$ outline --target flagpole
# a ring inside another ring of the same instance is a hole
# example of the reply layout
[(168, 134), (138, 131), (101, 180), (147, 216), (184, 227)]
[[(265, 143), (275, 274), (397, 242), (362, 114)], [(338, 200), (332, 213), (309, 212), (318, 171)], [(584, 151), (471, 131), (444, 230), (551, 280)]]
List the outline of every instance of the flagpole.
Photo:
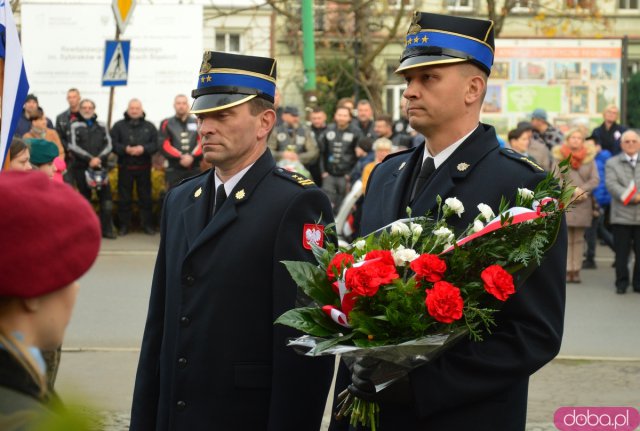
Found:
[[(2, 101), (4, 94), (3, 95), (4, 87), (4, 76), (5, 62), (4, 58), (0, 58), (0, 117), (1, 119), (3, 114), (2, 109)], [(4, 165), (2, 166), (2, 170), (5, 171), (9, 169), (10, 157), (10, 153), (8, 150), (4, 161)], [(2, 126), (0, 120), (0, 133)], [(7, 145), (10, 146), (9, 142)]]

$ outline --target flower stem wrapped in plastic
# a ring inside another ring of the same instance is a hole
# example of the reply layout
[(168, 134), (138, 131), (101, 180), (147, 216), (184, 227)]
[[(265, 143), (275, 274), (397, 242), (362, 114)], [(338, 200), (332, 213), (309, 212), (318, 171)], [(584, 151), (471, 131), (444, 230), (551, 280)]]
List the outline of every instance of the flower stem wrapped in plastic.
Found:
[[(478, 341), (495, 326), (494, 315), (539, 264), (544, 254), (554, 243), (572, 193), (572, 189), (549, 174), (534, 190), (520, 189), (512, 208), (503, 196), (499, 209), (483, 204), (478, 205), (478, 214), (473, 223), (457, 238), (446, 220), (471, 210), (453, 196), (443, 201), (439, 196), (437, 214), (399, 220), (341, 249), (329, 244), (326, 249), (313, 248), (318, 264), (291, 261), (283, 262), (298, 285), (314, 302), (312, 306), (293, 309), (280, 316), (276, 322), (296, 328), (307, 334), (289, 343), (305, 350), (307, 356), (340, 355), (349, 366), (355, 358), (373, 358), (381, 362), (371, 379), (379, 392), (415, 368), (433, 359), (465, 336)], [(352, 425), (360, 424), (376, 429), (379, 407), (374, 403), (358, 399), (346, 392), (341, 394), (337, 417), (348, 416)]]

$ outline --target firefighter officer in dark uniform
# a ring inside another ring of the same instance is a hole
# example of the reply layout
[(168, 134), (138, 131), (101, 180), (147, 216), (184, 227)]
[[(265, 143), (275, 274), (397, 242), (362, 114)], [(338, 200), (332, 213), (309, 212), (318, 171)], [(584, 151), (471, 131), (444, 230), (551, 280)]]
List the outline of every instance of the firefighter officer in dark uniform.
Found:
[(196, 118), (189, 113), (188, 98), (184, 95), (177, 95), (174, 100), (175, 116), (164, 119), (160, 124), (159, 133), (159, 143), (160, 149), (167, 161), (165, 172), (167, 186), (168, 190), (184, 179), (200, 173), (199, 165), (202, 158), (202, 151), (197, 131)]
[(336, 213), (338, 212), (342, 201), (346, 194), (350, 180), (349, 175), (358, 160), (354, 149), (363, 135), (359, 128), (352, 124), (351, 112), (347, 106), (337, 106), (334, 116), (334, 123), (329, 124), (319, 143), (321, 154), (321, 168), (323, 180), (322, 188), (329, 197)]
[[(481, 108), (493, 60), (494, 42), (492, 21), (416, 12), (407, 36), (405, 47), (397, 73), (403, 75), (407, 83), (405, 94), (410, 125), (427, 138), (418, 147), (389, 156), (372, 173), (365, 197), (361, 224), (362, 234), (368, 234), (400, 218), (407, 217), (407, 206), (412, 209), (412, 216), (423, 216), (429, 211), (437, 211), (437, 198), (457, 197), (467, 210), (451, 224), (459, 235), (474, 219), (478, 203), (486, 203), (497, 213), (502, 197), (514, 203), (518, 188), (534, 189), (546, 176), (544, 170), (513, 150), (501, 150), (493, 127), (479, 122)], [(496, 325), (481, 343), (464, 338), (436, 359), (413, 370), (405, 377), (376, 394), (369, 377), (376, 364), (357, 361), (353, 369), (352, 384), (337, 383), (336, 391), (348, 386), (351, 391), (367, 399), (380, 402), (380, 430), (525, 431), (529, 376), (557, 355), (562, 337), (565, 299), (566, 227), (562, 226), (557, 240), (540, 265), (496, 315)], [(346, 429), (348, 424), (336, 424), (332, 429)], [(340, 374), (351, 374), (343, 367)]]
[(332, 222), (330, 202), (311, 180), (277, 167), (267, 145), (268, 136), (275, 124), (276, 116), (273, 105), (276, 79), (275, 59), (205, 51), (191, 112), (196, 114), (205, 159), (215, 167), (172, 188), (167, 194), (162, 216), (161, 239), (135, 385), (130, 430), (318, 431), (332, 375), (333, 358), (306, 358), (285, 345), (288, 338), (300, 334), (272, 322), (284, 312), (304, 300), (281, 261), (286, 260), (313, 260), (311, 244), (324, 245), (324, 225)]
[(296, 160), (303, 164), (307, 169), (317, 162), (319, 154), (318, 146), (313, 135), (308, 127), (300, 123), (298, 108), (293, 106), (285, 106), (282, 115), (283, 123), (275, 128), (268, 141), (268, 145), (276, 161), (283, 159)]

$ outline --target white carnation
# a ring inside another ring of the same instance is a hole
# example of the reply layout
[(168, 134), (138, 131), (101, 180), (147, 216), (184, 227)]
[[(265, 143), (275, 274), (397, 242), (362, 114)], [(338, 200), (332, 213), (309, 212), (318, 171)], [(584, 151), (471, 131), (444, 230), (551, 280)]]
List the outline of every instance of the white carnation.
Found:
[(433, 234), (448, 242), (450, 242), (453, 240), (454, 236), (453, 232), (449, 229), (445, 227), (441, 227), (433, 231)]
[(397, 234), (405, 236), (411, 235), (411, 231), (408, 225), (402, 222), (396, 221), (391, 225), (391, 229), (390, 229), (392, 234)]
[(410, 223), (410, 227), (412, 232), (414, 236), (419, 236), (421, 235), (423, 231), (423, 227), (419, 224), (415, 223)]
[(411, 262), (420, 256), (415, 250), (411, 249), (407, 249), (401, 246), (391, 252), (394, 259), (395, 266), (403, 266), (407, 262)]
[(445, 206), (446, 206), (460, 217), (461, 215), (464, 211), (464, 207), (461, 201), (454, 197), (452, 198), (447, 198), (445, 201)]
[(526, 188), (518, 188), (518, 193), (522, 198), (527, 199), (533, 199), (534, 195), (534, 192)]
[(481, 203), (477, 205), (478, 209), (482, 215), (482, 216), (487, 222), (493, 219), (495, 216), (490, 206), (483, 203)]
[(479, 220), (475, 220), (473, 224), (473, 228), (472, 229), (474, 233), (477, 232), (478, 232), (484, 228), (484, 224)]
[(359, 250), (363, 250), (364, 249), (366, 245), (366, 241), (362, 239), (360, 240), (359, 240), (354, 243), (354, 247)]

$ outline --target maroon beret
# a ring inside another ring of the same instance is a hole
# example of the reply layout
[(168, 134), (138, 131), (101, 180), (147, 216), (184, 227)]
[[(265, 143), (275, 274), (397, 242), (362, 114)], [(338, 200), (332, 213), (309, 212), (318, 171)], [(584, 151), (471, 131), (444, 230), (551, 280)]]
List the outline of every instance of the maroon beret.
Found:
[(27, 298), (41, 296), (66, 286), (80, 278), (93, 264), (99, 251), (101, 235), (100, 225), (95, 212), (86, 199), (68, 185), (51, 180), (43, 173), (36, 171), (26, 172), (9, 171), (0, 173), (0, 296), (23, 297)]

